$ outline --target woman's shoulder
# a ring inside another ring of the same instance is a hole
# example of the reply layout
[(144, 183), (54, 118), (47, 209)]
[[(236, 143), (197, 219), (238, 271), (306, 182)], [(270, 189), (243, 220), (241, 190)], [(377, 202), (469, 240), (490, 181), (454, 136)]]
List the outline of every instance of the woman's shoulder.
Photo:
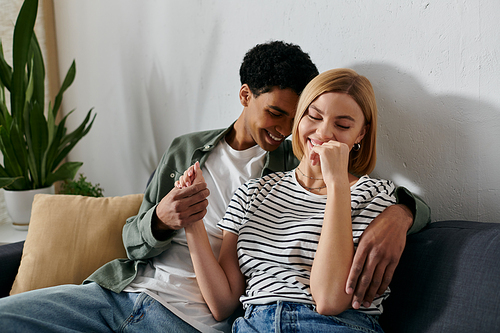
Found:
[(367, 175), (363, 175), (365, 176), (360, 177), (356, 183), (351, 187), (351, 192), (356, 193), (362, 192), (360, 193), (368, 192), (375, 196), (379, 193), (385, 193), (389, 195), (393, 195), (395, 190), (395, 186), (393, 182), (389, 180), (377, 178), (373, 178)]
[(249, 187), (263, 187), (267, 185), (273, 185), (279, 182), (283, 179), (289, 177), (292, 171), (283, 172), (279, 171), (281, 172), (274, 172), (267, 175), (263, 176), (262, 177), (249, 180), (245, 185)]
[(251, 179), (239, 187), (240, 188), (236, 191), (241, 194), (248, 197), (254, 197), (260, 194), (266, 194), (270, 192), (274, 188), (284, 180), (288, 179), (290, 176), (290, 171), (286, 172), (276, 172), (263, 176), (263, 177)]
[(383, 211), (386, 207), (396, 203), (395, 192), (395, 186), (392, 181), (384, 179), (372, 178), (365, 175), (359, 179), (357, 183), (351, 188), (351, 206), (353, 217), (356, 216), (359, 218), (367, 218), (370, 220)]

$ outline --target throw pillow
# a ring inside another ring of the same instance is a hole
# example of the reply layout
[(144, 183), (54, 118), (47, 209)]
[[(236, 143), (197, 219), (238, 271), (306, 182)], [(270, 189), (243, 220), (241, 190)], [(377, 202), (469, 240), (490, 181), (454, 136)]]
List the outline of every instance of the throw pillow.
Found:
[(137, 214), (144, 194), (134, 194), (121, 197), (104, 197), (98, 198), (73, 195), (57, 195), (37, 194), (34, 199), (28, 233), (24, 246), (20, 267), (11, 291), (11, 295), (31, 290), (63, 284), (79, 284), (99, 267), (115, 258), (126, 258), (126, 253), (122, 240), (122, 230), (127, 218)]

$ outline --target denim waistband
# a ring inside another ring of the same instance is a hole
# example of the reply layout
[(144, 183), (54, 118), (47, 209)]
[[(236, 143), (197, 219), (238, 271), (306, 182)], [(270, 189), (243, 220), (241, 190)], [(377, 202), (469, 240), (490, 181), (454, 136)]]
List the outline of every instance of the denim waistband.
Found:
[(257, 308), (263, 307), (274, 308), (287, 308), (291, 310), (301, 308), (307, 308), (313, 311), (316, 311), (316, 307), (314, 304), (310, 304), (288, 301), (279, 300), (274, 302), (263, 304), (248, 304), (246, 308), (245, 309), (245, 313), (249, 315), (252, 312)]
[(353, 309), (349, 309), (335, 316), (320, 315), (317, 311), (314, 304), (308, 304), (286, 301), (276, 301), (276, 302), (265, 304), (251, 304), (247, 306), (244, 317), (237, 319), (233, 326), (233, 332), (247, 332), (247, 328), (253, 328), (253, 331), (264, 331), (270, 327), (274, 327), (274, 332), (287, 332), (299, 326), (300, 326), (307, 332), (306, 326), (312, 332), (318, 333), (325, 332), (336, 332), (348, 327), (353, 331), (362, 332), (380, 333), (382, 330), (378, 322), (376, 317), (369, 315)]

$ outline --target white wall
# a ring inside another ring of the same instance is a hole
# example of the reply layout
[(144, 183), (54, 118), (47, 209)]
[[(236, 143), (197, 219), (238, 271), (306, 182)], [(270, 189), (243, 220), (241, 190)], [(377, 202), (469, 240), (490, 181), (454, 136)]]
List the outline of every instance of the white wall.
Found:
[(500, 176), (497, 170), (500, 165), (500, 40), (498, 36), (499, 0), (381, 1), (317, 1), (265, 0), (252, 2), (228, 0), (208, 1), (54, 0), (61, 76), (74, 58), (77, 64), (77, 79), (64, 98), (65, 111), (77, 108), (69, 126), (76, 126), (89, 108), (95, 107), (97, 118), (93, 129), (77, 146), (70, 158), (85, 162), (81, 170), (91, 181), (100, 183), (108, 196), (142, 192), (149, 175), (174, 137), (187, 132), (228, 126), (242, 110), (237, 97), (239, 86), (238, 69), (245, 52), (258, 43), (276, 39), (298, 44), (308, 53), (321, 71), (337, 67), (351, 67), (370, 79), (376, 91), (379, 108), (379, 161), (375, 172), (377, 176), (392, 179), (421, 195), (432, 208), (433, 220), (450, 219), (465, 219), (496, 222), (500, 213)]

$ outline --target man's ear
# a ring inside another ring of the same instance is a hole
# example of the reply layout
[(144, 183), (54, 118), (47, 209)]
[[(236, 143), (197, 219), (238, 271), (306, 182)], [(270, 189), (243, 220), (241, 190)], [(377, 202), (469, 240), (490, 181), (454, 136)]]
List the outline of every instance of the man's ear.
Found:
[(241, 106), (247, 107), (249, 103), (249, 102), (253, 95), (248, 85), (249, 84), (243, 84), (240, 88), (239, 94), (240, 102), (243, 105)]

